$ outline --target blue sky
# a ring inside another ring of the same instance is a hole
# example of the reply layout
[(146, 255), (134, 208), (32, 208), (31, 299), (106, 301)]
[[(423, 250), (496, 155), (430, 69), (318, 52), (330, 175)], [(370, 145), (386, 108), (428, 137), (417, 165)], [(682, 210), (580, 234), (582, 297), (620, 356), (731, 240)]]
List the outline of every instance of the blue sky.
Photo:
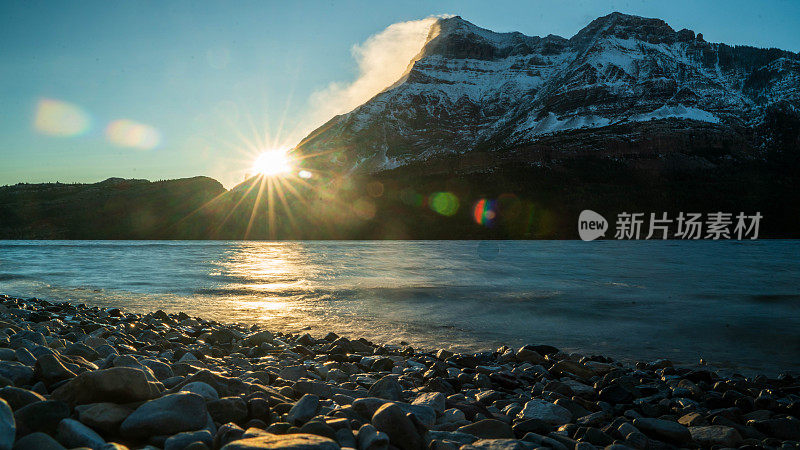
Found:
[(674, 29), (689, 28), (702, 33), (707, 41), (781, 48), (800, 52), (800, 1), (570, 1), (562, 0), (498, 1), (217, 1), (121, 2), (93, 1), (67, 2), (4, 1), (0, 7), (0, 185), (21, 182), (94, 182), (110, 177), (165, 179), (208, 174), (230, 187), (241, 181), (251, 162), (256, 141), (268, 146), (293, 144), (316, 119), (312, 97), (334, 83), (351, 83), (359, 74), (351, 49), (392, 24), (442, 14), (457, 14), (482, 27), (498, 31), (519, 31), (529, 35), (557, 34), (568, 38), (595, 18), (613, 11), (665, 19)]

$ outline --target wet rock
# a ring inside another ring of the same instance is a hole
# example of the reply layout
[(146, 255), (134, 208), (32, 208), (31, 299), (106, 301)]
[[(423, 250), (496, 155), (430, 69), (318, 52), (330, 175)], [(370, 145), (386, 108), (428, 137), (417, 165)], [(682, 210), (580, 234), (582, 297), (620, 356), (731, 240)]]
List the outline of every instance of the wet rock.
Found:
[(567, 409), (544, 400), (536, 399), (532, 399), (526, 403), (523, 409), (518, 415), (519, 420), (532, 419), (537, 419), (549, 424), (559, 426), (570, 422), (572, 418), (572, 413)]
[(203, 428), (207, 422), (207, 414), (205, 402), (201, 396), (190, 393), (178, 393), (166, 395), (157, 399), (148, 401), (138, 408), (124, 420), (120, 427), (120, 432), (124, 437), (133, 438), (139, 438), (157, 435), (170, 435), (185, 431), (194, 431)]
[(90, 428), (75, 420), (66, 418), (62, 420), (58, 425), (56, 434), (58, 441), (69, 448), (82, 447), (87, 447), (96, 450), (102, 449), (106, 443), (100, 435)]
[(479, 438), (486, 439), (501, 439), (514, 438), (515, 435), (510, 426), (504, 422), (493, 419), (483, 419), (468, 425), (460, 427), (455, 431), (463, 433), (470, 434)]
[(319, 397), (312, 394), (306, 394), (289, 410), (287, 419), (290, 423), (297, 424), (301, 424), (306, 422), (317, 414), (319, 407)]
[(391, 444), (403, 450), (409, 450), (421, 448), (422, 444), (422, 439), (410, 418), (395, 403), (387, 403), (380, 407), (373, 416), (371, 422), (377, 430), (384, 432), (389, 438)]
[(693, 440), (705, 447), (717, 446), (728, 447), (736, 447), (743, 441), (742, 437), (735, 428), (723, 426), (713, 425), (711, 426), (695, 426), (689, 427), (689, 431)]
[(113, 368), (84, 372), (58, 388), (53, 393), (53, 398), (65, 401), (71, 404), (79, 404), (103, 402), (124, 403), (142, 401), (152, 398), (159, 394), (158, 388), (149, 383), (144, 372), (137, 369), (124, 367)]
[(32, 432), (41, 431), (52, 434), (61, 420), (70, 416), (70, 409), (68, 405), (62, 401), (52, 400), (39, 402), (32, 403), (16, 411), (14, 415), (18, 430), (20, 435), (24, 435)]
[(374, 397), (397, 401), (402, 400), (402, 386), (397, 382), (397, 377), (393, 375), (389, 375), (382, 378), (372, 385), (368, 392), (369, 397)]
[(98, 403), (86, 405), (79, 410), (78, 417), (80, 422), (94, 429), (103, 433), (116, 434), (121, 424), (133, 411), (133, 410), (125, 406), (112, 403)]
[(15, 440), (16, 430), (16, 424), (12, 409), (6, 401), (0, 398), (0, 450), (10, 450), (13, 446)]
[(657, 439), (679, 444), (683, 444), (689, 442), (692, 438), (688, 428), (676, 422), (666, 420), (651, 418), (634, 419), (633, 425), (645, 434)]
[(337, 450), (341, 447), (331, 439), (319, 436), (308, 434), (295, 434), (279, 435), (269, 434), (261, 436), (234, 441), (221, 448), (224, 450), (275, 450), (279, 449), (288, 450)]

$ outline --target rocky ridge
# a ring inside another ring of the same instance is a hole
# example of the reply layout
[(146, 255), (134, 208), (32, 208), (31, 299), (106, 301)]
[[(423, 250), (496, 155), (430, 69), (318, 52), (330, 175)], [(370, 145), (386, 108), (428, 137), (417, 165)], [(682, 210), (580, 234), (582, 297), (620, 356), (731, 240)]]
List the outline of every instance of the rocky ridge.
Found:
[(228, 325), (161, 311), (142, 315), (109, 309), (0, 296), (0, 449), (126, 448), (201, 449), (437, 449), (549, 449), (796, 448), (800, 447), (800, 380), (793, 376), (724, 377), (711, 370), (678, 368), (665, 359), (628, 366), (604, 357), (568, 354), (545, 344), (471, 354), (454, 354), (444, 349), (432, 352), (347, 339), (331, 333), (324, 337), (273, 333), (255, 326)]
[(663, 20), (613, 13), (597, 19), (569, 39), (558, 36), (527, 36), (520, 33), (498, 33), (479, 27), (459, 17), (439, 19), (431, 28), (428, 40), (402, 79), (349, 113), (335, 117), (299, 143), (298, 152), (323, 155), (316, 164), (348, 170), (381, 171), (444, 155), (523, 148), (534, 144), (541, 136), (568, 135), (575, 130), (586, 130), (678, 118), (687, 123), (672, 130), (677, 136), (694, 125), (713, 124), (726, 134), (737, 136), (754, 131), (757, 135), (744, 147), (751, 150), (775, 147), (774, 130), (761, 128), (778, 116), (791, 115), (795, 124), (800, 120), (800, 55), (787, 51), (706, 42), (701, 35), (686, 29), (675, 31)]

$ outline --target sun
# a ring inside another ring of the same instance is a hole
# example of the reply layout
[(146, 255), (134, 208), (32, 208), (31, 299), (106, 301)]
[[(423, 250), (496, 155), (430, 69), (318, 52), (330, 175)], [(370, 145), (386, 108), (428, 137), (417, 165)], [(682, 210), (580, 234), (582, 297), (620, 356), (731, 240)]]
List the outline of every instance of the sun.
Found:
[(252, 169), (257, 174), (268, 176), (275, 176), (290, 172), (293, 168), (293, 162), (286, 149), (270, 149), (262, 152), (254, 161)]

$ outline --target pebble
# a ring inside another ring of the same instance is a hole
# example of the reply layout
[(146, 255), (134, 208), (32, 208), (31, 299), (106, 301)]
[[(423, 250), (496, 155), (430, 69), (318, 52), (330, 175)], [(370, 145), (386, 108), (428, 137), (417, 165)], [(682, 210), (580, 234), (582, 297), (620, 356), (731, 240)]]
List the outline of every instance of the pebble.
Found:
[(536, 419), (552, 425), (559, 426), (568, 423), (572, 420), (572, 414), (569, 410), (565, 408), (541, 399), (533, 399), (525, 403), (526, 404), (518, 415), (518, 419)]
[(111, 368), (84, 372), (58, 388), (53, 393), (53, 398), (59, 399), (72, 404), (79, 404), (103, 402), (124, 403), (135, 402), (150, 399), (158, 395), (158, 388), (149, 383), (144, 372), (134, 368), (122, 367)]
[(396, 375), (388, 375), (375, 382), (369, 389), (368, 394), (370, 397), (374, 397), (397, 401), (402, 400), (402, 386), (398, 383)]
[(19, 439), (14, 446), (14, 450), (65, 450), (67, 449), (52, 437), (42, 432), (36, 432), (27, 435)]
[(645, 434), (655, 438), (660, 439), (679, 444), (683, 444), (690, 441), (692, 437), (688, 428), (676, 422), (654, 418), (641, 418), (633, 420), (633, 426), (640, 430)]
[(116, 434), (121, 424), (134, 410), (125, 406), (107, 402), (105, 403), (99, 403), (84, 405), (78, 410), (78, 417), (80, 422), (98, 431), (108, 434)]
[(32, 432), (40, 431), (47, 432), (52, 434), (61, 420), (70, 416), (70, 408), (66, 403), (55, 400), (49, 400), (29, 404), (17, 410), (14, 415), (18, 431), (22, 435)]
[(357, 444), (359, 450), (384, 450), (388, 448), (389, 444), (389, 438), (387, 434), (379, 431), (371, 424), (364, 424), (359, 429), (357, 435)]
[(219, 400), (219, 395), (217, 391), (212, 387), (208, 384), (200, 381), (196, 381), (183, 385), (180, 389), (181, 392), (188, 392), (196, 394), (201, 396), (207, 401)]
[(515, 436), (510, 425), (502, 421), (494, 419), (483, 419), (468, 425), (460, 427), (455, 431), (486, 439), (497, 439), (514, 438)]
[(515, 350), (507, 347), (471, 354), (413, 349), (405, 345), (385, 345), (334, 335), (273, 333), (255, 326), (229, 325), (162, 311), (144, 314), (0, 296), (0, 433), (0, 450), (77, 447), (121, 450), (129, 448), (112, 441), (119, 439), (131, 448), (205, 450), (257, 448), (390, 450), (513, 449), (525, 448), (638, 450), (695, 447), (792, 448), (800, 439), (800, 377), (790, 373), (779, 377), (727, 375), (707, 367), (685, 368), (664, 360), (627, 365), (605, 357), (568, 354), (548, 345), (531, 344)]
[(211, 448), (213, 445), (213, 437), (208, 430), (199, 430), (201, 431), (187, 432), (181, 432), (170, 437), (165, 441), (164, 450), (182, 450), (191, 444), (198, 442), (203, 443), (206, 447)]
[(389, 437), (391, 444), (403, 450), (412, 450), (422, 448), (422, 439), (412, 421), (402, 410), (399, 406), (393, 403), (388, 403), (381, 406), (372, 417), (371, 421), (377, 430), (385, 433)]
[(276, 450), (280, 449), (285, 450), (339, 450), (340, 446), (336, 442), (331, 439), (319, 436), (308, 434), (297, 434), (279, 435), (269, 434), (271, 435), (260, 436), (247, 439), (238, 440), (228, 444), (221, 449), (226, 450)]
[(319, 409), (319, 397), (312, 394), (305, 394), (289, 411), (287, 417), (287, 422), (294, 424), (302, 423), (307, 421), (316, 415)]
[(0, 398), (0, 450), (10, 450), (13, 446), (16, 434), (16, 425), (14, 415), (12, 409), (6, 401)]
[(100, 435), (90, 428), (75, 420), (67, 418), (62, 420), (58, 425), (56, 433), (58, 441), (66, 446), (71, 448), (82, 447), (87, 447), (95, 450), (99, 450), (106, 446), (106, 442)]
[(697, 426), (689, 427), (689, 431), (691, 435), (692, 440), (706, 447), (716, 446), (720, 446), (729, 448), (736, 447), (742, 442), (743, 438), (735, 428), (725, 426), (713, 425), (711, 426)]

